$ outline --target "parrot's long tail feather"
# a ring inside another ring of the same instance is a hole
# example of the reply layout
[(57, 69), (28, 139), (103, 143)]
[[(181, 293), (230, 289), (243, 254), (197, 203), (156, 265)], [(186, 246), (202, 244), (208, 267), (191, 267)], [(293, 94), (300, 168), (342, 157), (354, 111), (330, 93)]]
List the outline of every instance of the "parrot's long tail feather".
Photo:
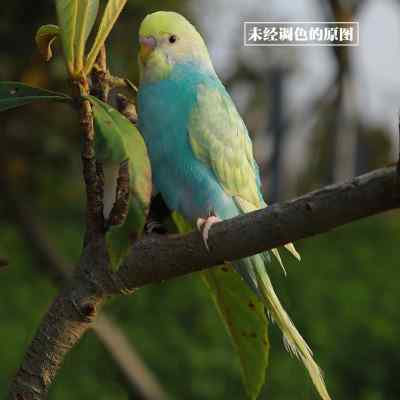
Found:
[(284, 343), (287, 350), (299, 358), (305, 366), (318, 392), (323, 400), (331, 400), (326, 388), (321, 370), (313, 358), (313, 354), (310, 348), (296, 328), (280, 302), (275, 292), (266, 270), (264, 260), (260, 254), (234, 262), (234, 266), (242, 276), (248, 275), (246, 281), (254, 279), (252, 288), (257, 287), (257, 293), (266, 305), (268, 311), (271, 317), (277, 324), (282, 331)]

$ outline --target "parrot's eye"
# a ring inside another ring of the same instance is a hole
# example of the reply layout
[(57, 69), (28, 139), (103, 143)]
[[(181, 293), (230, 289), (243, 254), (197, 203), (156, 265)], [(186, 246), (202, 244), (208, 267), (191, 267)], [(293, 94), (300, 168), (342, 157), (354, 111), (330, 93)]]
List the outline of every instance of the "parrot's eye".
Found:
[(177, 41), (177, 37), (176, 35), (172, 35), (169, 37), (169, 41), (171, 44), (176, 42)]

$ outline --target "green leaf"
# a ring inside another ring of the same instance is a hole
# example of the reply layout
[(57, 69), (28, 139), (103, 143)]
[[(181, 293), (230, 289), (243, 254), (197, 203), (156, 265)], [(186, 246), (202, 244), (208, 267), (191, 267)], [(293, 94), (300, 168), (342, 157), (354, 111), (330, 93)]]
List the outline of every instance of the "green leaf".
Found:
[(103, 162), (109, 161), (120, 162), (129, 159), (130, 197), (128, 217), (123, 225), (112, 227), (108, 233), (107, 239), (114, 269), (118, 267), (120, 261), (127, 252), (132, 239), (142, 232), (148, 211), (152, 190), (151, 169), (146, 147), (143, 138), (137, 129), (131, 122), (115, 109), (109, 105), (92, 96), (86, 96), (92, 102), (96, 135), (96, 158)]
[(92, 48), (89, 53), (85, 65), (85, 73), (87, 76), (90, 72), (95, 62), (97, 56), (101, 48), (105, 42), (110, 32), (127, 1), (128, 0), (109, 0), (106, 7), (102, 18), (99, 27), (98, 31), (93, 44)]
[(95, 23), (98, 11), (99, 4), (99, 0), (80, 0), (78, 4), (78, 11), (77, 22), (74, 47), (75, 45), (75, 68), (77, 72), (81, 72), (83, 68), (85, 49), (86, 42)]
[(79, 0), (56, 0), (56, 7), (58, 22), (60, 28), (60, 32), (63, 45), (64, 53), (65, 58), (68, 72), (72, 76), (76, 76), (74, 67), (75, 63), (75, 51), (74, 44), (76, 32), (77, 19), (78, 15), (78, 6)]
[(60, 33), (60, 28), (56, 25), (47, 24), (49, 25), (44, 25), (39, 28), (36, 34), (35, 39), (37, 45), (39, 50), (40, 54), (44, 57), (45, 61), (49, 61), (52, 57), (52, 50), (51, 46)]
[[(257, 297), (248, 287), (230, 264), (226, 264), (200, 273), (206, 285), (231, 338), (240, 363), (243, 381), (248, 397), (253, 400), (257, 398), (264, 383), (268, 364), (269, 347), (268, 332), (268, 322), (264, 307)], [(180, 232), (187, 232), (194, 229), (191, 225), (187, 223), (183, 217), (174, 212), (173, 219)]]
[(37, 101), (48, 101), (69, 102), (73, 100), (70, 97), (62, 93), (56, 92), (34, 87), (18, 82), (0, 82), (0, 111), (14, 108)]
[(202, 273), (203, 279), (210, 290), (211, 295), (229, 334), (232, 340), (240, 362), (243, 382), (249, 398), (253, 400), (257, 398), (265, 381), (266, 371), (268, 364), (269, 347), (268, 334), (268, 322), (264, 307), (257, 297), (243, 282), (241, 278), (231, 265), (225, 265)]

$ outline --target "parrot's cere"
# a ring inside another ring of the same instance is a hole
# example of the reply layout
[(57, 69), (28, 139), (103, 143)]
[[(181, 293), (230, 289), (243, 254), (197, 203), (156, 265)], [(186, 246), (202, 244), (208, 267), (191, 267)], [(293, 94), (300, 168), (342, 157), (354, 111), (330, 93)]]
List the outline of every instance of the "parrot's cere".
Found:
[[(183, 16), (173, 12), (157, 12), (147, 16), (142, 22), (139, 32), (140, 49), (139, 53), (140, 85), (138, 95), (138, 127), (144, 138), (148, 149), (155, 186), (170, 209), (178, 212), (201, 229), (207, 249), (208, 232), (214, 223), (268, 206), (262, 197), (259, 170), (253, 155), (252, 144), (245, 125), (228, 93), (215, 72), (205, 44), (200, 34)], [(324, 383), (321, 371), (313, 358), (312, 351), (297, 330), (279, 301), (267, 273), (267, 269), (270, 258), (267, 252), (233, 262), (234, 267), (267, 308), (270, 315), (282, 331), (286, 348), (301, 359), (307, 369), (318, 392), (324, 400), (330, 399)], [(299, 255), (292, 244), (286, 244), (286, 248), (299, 260)], [(282, 266), (278, 251), (274, 248), (273, 252)]]

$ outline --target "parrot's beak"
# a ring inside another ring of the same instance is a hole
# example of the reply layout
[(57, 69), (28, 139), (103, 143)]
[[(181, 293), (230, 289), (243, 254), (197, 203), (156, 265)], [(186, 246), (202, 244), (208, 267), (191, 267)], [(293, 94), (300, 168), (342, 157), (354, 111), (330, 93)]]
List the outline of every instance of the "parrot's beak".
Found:
[(147, 60), (157, 44), (156, 39), (152, 36), (140, 36), (139, 39), (140, 47), (139, 52), (139, 56), (142, 63), (142, 64), (146, 64)]

